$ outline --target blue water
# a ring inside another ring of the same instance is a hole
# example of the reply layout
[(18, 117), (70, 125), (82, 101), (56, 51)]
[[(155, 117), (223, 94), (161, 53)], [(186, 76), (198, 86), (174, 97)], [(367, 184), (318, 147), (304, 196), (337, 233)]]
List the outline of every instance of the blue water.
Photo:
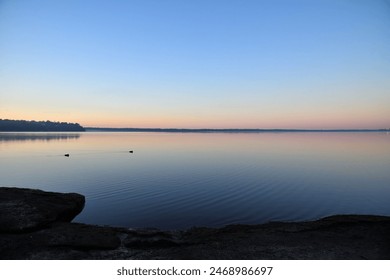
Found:
[[(11, 186), (35, 188), (51, 191), (80, 193), (86, 196), (86, 207), (74, 221), (94, 224), (130, 227), (155, 227), (165, 229), (182, 229), (197, 226), (208, 226), (217, 227), (233, 223), (252, 224), (270, 221), (298, 221), (311, 220), (334, 214), (365, 214), (390, 215), (390, 135), (385, 132), (360, 132), (240, 133), (170, 133), (86, 132), (82, 133), (0, 133), (0, 186)], [(69, 158), (63, 155), (67, 153), (71, 154)]]

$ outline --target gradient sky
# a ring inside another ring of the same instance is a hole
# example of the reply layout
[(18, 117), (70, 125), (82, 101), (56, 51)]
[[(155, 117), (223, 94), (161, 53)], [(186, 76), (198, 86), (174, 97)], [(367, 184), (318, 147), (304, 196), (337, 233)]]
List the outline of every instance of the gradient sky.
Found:
[(250, 1), (246, 0), (229, 1), (209, 0), (184, 1), (180, 0), (88, 1), (0, 0), (0, 118), (78, 122), (85, 126), (126, 127), (235, 128), (375, 128), (390, 127), (390, 2), (383, 0)]

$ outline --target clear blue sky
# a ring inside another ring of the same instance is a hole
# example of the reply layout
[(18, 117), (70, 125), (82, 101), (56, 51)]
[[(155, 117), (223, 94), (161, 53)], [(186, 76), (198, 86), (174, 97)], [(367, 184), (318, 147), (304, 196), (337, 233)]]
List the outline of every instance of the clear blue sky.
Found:
[(202, 1), (163, 1), (159, 0), (119, 1), (88, 1), (0, 0), (0, 118), (73, 121), (89, 126), (134, 127), (152, 127), (325, 128), (378, 128), (390, 126), (390, 2), (382, 0), (256, 1)]

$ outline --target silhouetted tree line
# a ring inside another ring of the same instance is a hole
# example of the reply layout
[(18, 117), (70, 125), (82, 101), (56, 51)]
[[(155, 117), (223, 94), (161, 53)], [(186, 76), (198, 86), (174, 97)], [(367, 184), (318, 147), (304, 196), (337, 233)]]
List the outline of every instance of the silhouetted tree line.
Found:
[(86, 131), (80, 124), (76, 123), (59, 122), (43, 121), (34, 121), (18, 120), (0, 119), (0, 131)]

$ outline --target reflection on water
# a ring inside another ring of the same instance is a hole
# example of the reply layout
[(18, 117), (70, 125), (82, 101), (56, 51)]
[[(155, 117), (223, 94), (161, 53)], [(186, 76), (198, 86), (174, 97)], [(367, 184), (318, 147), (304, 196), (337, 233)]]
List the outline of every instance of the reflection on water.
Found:
[(44, 141), (59, 140), (76, 139), (80, 137), (80, 133), (17, 133), (11, 132), (13, 133), (0, 133), (0, 142), (7, 141)]
[[(334, 214), (371, 214), (390, 215), (390, 176), (388, 170), (390, 163), (390, 137), (385, 132), (377, 133), (187, 133), (97, 133), (88, 132), (77, 134), (44, 134), (35, 133), (29, 137), (52, 137), (50, 141), (26, 141), (14, 140), (0, 141), (0, 185), (39, 188), (52, 191), (83, 193), (87, 199), (86, 208), (75, 220), (81, 222), (131, 227), (187, 228), (193, 226), (220, 226), (233, 223), (259, 223), (274, 220), (308, 220)], [(15, 133), (13, 137), (26, 137)], [(70, 157), (63, 157), (68, 152)]]

